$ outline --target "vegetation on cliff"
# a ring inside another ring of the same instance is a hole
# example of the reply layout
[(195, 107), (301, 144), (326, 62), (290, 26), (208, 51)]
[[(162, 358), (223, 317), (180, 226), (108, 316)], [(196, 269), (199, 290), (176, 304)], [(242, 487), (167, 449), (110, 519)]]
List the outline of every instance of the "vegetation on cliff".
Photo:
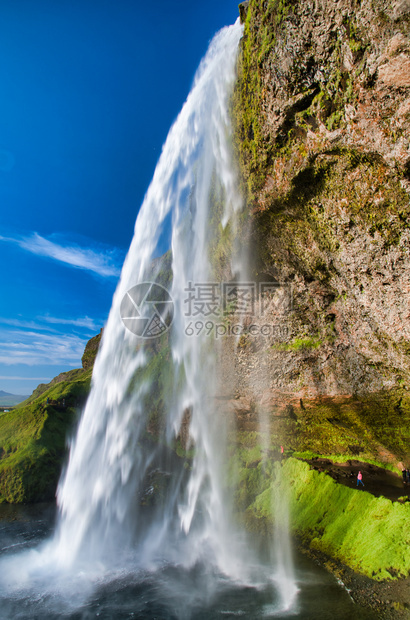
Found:
[[(409, 245), (410, 59), (410, 14), (404, 4), (385, 0), (346, 0), (326, 1), (251, 0), (241, 13), (245, 28), (238, 61), (238, 80), (233, 99), (237, 157), (241, 168), (243, 187), (251, 208), (256, 277), (263, 273), (291, 291), (291, 303), (285, 312), (264, 313), (264, 322), (286, 326), (286, 338), (252, 339), (251, 345), (236, 352), (238, 377), (235, 389), (252, 402), (285, 400), (318, 399), (309, 412), (312, 429), (310, 445), (305, 448), (326, 454), (331, 443), (321, 431), (323, 405), (328, 411), (327, 417), (350, 425), (351, 441), (346, 440), (341, 452), (372, 437), (373, 458), (381, 452), (389, 452), (396, 463), (410, 460), (409, 438), (410, 332), (407, 310), (410, 300), (407, 282), (410, 265)], [(356, 422), (352, 431), (349, 409)], [(259, 378), (263, 366), (271, 370)]]
[[(363, 0), (360, 5), (350, 0), (323, 3), (249, 0), (238, 64), (238, 80), (233, 99), (237, 154), (245, 192), (251, 205), (256, 272), (292, 285), (293, 309), (287, 320), (294, 342), (315, 338), (321, 355), (326, 357), (318, 392), (335, 392), (334, 375), (339, 377), (338, 393), (366, 392), (410, 381), (409, 341), (410, 332), (404, 315), (410, 299), (405, 285), (409, 263), (409, 171), (410, 14), (392, 2)], [(342, 349), (352, 359), (342, 369), (338, 363)], [(304, 381), (308, 390), (314, 381), (307, 370)], [(360, 377), (351, 372), (353, 357), (355, 366), (361, 365)]]
[(99, 347), (101, 341), (102, 335), (103, 330), (101, 330), (99, 334), (90, 339), (87, 343), (81, 360), (83, 370), (87, 370), (93, 367), (94, 363)]
[(314, 470), (306, 463), (294, 458), (280, 459), (280, 452), (275, 442), (266, 447), (266, 439), (260, 433), (244, 431), (232, 441), (229, 481), (236, 487), (236, 504), (238, 517), (250, 530), (270, 536), (276, 520), (283, 519), (282, 504), (287, 505), (290, 528), (306, 545), (336, 559), (360, 573), (377, 580), (410, 576), (409, 536), (406, 525), (410, 515), (410, 503), (393, 502), (383, 497), (375, 497), (363, 490), (339, 484), (328, 475)]
[[(410, 16), (406, 10), (394, 11), (394, 2), (375, 1), (358, 3), (348, 0), (321, 3), (281, 0), (250, 0), (245, 14), (244, 31), (238, 65), (239, 79), (234, 98), (234, 117), (236, 121), (238, 154), (249, 196), (257, 209), (262, 208), (260, 192), (265, 189), (269, 174), (274, 173), (282, 178), (280, 167), (284, 166), (291, 178), (311, 163), (311, 159), (333, 143), (356, 145), (359, 152), (376, 153), (379, 143), (364, 143), (348, 130), (350, 124), (359, 122), (361, 98), (372, 91), (377, 95), (378, 67), (385, 73), (388, 68), (389, 58), (407, 61)], [(398, 144), (406, 128), (392, 118), (400, 103), (396, 101), (384, 117), (386, 139)], [(400, 99), (405, 99), (408, 77), (405, 73), (390, 80), (389, 87), (401, 90)], [(327, 132), (337, 128), (345, 130), (346, 135), (331, 135)], [(368, 128), (361, 128), (364, 133), (374, 130), (374, 124), (369, 119)], [(400, 162), (403, 176), (407, 174), (406, 162)], [(387, 53), (376, 61), (375, 54), (381, 55), (383, 49)], [(390, 38), (394, 38), (394, 44), (387, 47)], [(402, 154), (397, 150), (395, 154), (397, 158)], [(396, 125), (395, 133), (390, 125)]]
[(67, 439), (74, 430), (78, 414), (88, 395), (91, 381), (92, 367), (98, 348), (94, 343), (99, 342), (101, 334), (90, 340), (91, 346), (87, 345), (84, 359), (86, 362), (83, 368), (62, 373), (47, 385), (41, 384), (28, 399), (7, 413), (0, 414), (0, 502), (19, 503), (36, 502), (54, 499), (58, 480), (67, 450)]
[(290, 299), (254, 322), (276, 325), (282, 337), (256, 337), (246, 332), (239, 343), (227, 346), (225, 373), (231, 384), (231, 404), (241, 431), (233, 442), (232, 467), (238, 479), (237, 507), (249, 529), (271, 532), (275, 510), (273, 486), (289, 497), (292, 530), (311, 546), (376, 580), (410, 575), (406, 524), (410, 506), (351, 489), (291, 458), (281, 467), (275, 462), (279, 445), (301, 457), (325, 455), (341, 461), (354, 458), (390, 467), (394, 472), (410, 464), (410, 333), (408, 313), (410, 182), (410, 15), (406, 4), (389, 0), (323, 0), (251, 0), (240, 8), (244, 31), (238, 62), (238, 79), (232, 102), (236, 151), (251, 217), (255, 277), (275, 280)]
[(250, 406), (250, 410), (242, 402), (234, 403), (234, 407), (242, 407), (242, 411), (237, 413), (239, 427), (246, 432), (259, 433), (259, 417), (263, 418), (266, 431), (266, 440), (274, 446), (284, 445), (287, 450), (301, 454), (307, 453), (329, 457), (337, 457), (342, 460), (357, 458), (367, 462), (374, 462), (383, 467), (388, 467), (397, 474), (401, 474), (401, 464), (407, 464), (409, 456), (410, 428), (409, 404), (402, 398), (408, 399), (407, 393), (386, 392), (355, 398), (344, 397), (334, 398), (325, 396), (314, 399), (289, 399), (279, 404), (268, 403), (264, 409)]
[(377, 498), (365, 491), (348, 488), (339, 484), (326, 474), (311, 470), (308, 464), (291, 458), (285, 462), (281, 472), (277, 466), (272, 477), (277, 487), (274, 494), (271, 485), (262, 491), (246, 509), (245, 518), (249, 528), (264, 529), (271, 528), (275, 520), (278, 508), (273, 497), (286, 497), (289, 504), (290, 523), (292, 531), (313, 548), (341, 561), (360, 573), (377, 580), (410, 576), (410, 557), (408, 550), (410, 540), (406, 525), (410, 516), (410, 503), (403, 504), (391, 501), (382, 497)]

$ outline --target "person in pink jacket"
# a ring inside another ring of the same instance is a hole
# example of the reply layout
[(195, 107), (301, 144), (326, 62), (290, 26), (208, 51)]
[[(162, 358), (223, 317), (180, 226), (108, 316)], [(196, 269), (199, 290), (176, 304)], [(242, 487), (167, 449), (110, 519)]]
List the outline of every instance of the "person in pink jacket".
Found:
[(364, 484), (362, 480), (362, 475), (361, 471), (359, 471), (357, 477), (357, 485), (355, 486), (359, 486), (359, 483), (363, 485), (361, 486), (364, 486)]

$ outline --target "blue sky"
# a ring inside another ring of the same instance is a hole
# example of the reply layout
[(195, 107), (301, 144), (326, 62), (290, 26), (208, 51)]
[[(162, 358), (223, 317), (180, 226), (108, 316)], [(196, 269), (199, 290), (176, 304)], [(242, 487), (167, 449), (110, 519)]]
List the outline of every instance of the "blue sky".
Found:
[(0, 13), (0, 389), (17, 394), (30, 394), (39, 383), (48, 381), (63, 370), (80, 367), (84, 345), (105, 323), (123, 260), (132, 237), (135, 220), (166, 136), (190, 89), (194, 74), (212, 36), (223, 26), (234, 23), (238, 15), (237, 0), (180, 1), (104, 0), (1, 0)]

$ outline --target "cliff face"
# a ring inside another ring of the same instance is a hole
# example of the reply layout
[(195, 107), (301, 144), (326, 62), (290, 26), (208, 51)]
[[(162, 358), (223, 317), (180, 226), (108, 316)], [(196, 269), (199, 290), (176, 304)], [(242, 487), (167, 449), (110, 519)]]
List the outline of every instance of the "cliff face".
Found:
[(93, 368), (96, 356), (97, 355), (101, 340), (103, 331), (103, 329), (101, 329), (99, 334), (90, 339), (87, 343), (82, 357), (82, 366), (83, 370), (87, 370)]
[(245, 24), (239, 60), (239, 76), (233, 102), (238, 156), (251, 213), (256, 274), (262, 279), (270, 278), (282, 284), (288, 297), (287, 312), (263, 318), (287, 327), (285, 341), (254, 339), (226, 355), (235, 357), (237, 377), (233, 392), (249, 402), (261, 399), (269, 405), (292, 401), (297, 408), (300, 398), (319, 399), (324, 397), (360, 399), (362, 404), (371, 394), (384, 417), (399, 412), (403, 424), (409, 424), (410, 401), (407, 392), (410, 378), (410, 233), (408, 221), (410, 209), (410, 3), (406, 1), (374, 0), (268, 0), (251, 0), (241, 11)]

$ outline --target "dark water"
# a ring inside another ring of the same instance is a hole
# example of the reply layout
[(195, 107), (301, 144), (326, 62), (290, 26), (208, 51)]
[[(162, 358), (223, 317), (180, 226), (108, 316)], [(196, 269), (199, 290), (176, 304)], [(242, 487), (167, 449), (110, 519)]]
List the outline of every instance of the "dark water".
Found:
[[(10, 591), (0, 591), (0, 620), (35, 619), (53, 620), (59, 618), (75, 620), (87, 620), (93, 618), (108, 620), (126, 619), (169, 620), (199, 620), (241, 618), (247, 619), (274, 618), (278, 619), (295, 618), (306, 620), (375, 620), (375, 615), (355, 605), (344, 588), (332, 576), (303, 556), (295, 553), (297, 583), (299, 590), (296, 604), (292, 610), (285, 612), (278, 611), (278, 600), (275, 586), (246, 587), (234, 584), (220, 575), (212, 575), (210, 580), (209, 568), (197, 566), (189, 571), (179, 567), (165, 565), (153, 572), (125, 569), (91, 579), (89, 575), (79, 575), (70, 583), (65, 584), (64, 588), (54, 582), (52, 574), (41, 586), (18, 587)], [(8, 565), (1, 560), (35, 548), (52, 533), (55, 521), (55, 505), (12, 506), (2, 505), (0, 510), (0, 573)]]

